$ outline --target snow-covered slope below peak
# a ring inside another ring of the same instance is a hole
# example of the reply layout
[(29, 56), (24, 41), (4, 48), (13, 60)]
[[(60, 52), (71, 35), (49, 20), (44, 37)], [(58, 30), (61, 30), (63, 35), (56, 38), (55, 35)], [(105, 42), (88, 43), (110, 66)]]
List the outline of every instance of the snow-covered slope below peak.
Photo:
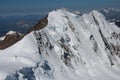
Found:
[[(37, 54), (37, 50), (38, 51), (36, 47), (37, 47), (36, 40), (35, 40), (33, 35), (31, 32), (30, 34), (25, 36), (22, 40), (18, 41), (17, 43), (10, 47), (4, 50), (1, 50), (0, 53), (0, 80), (4, 80), (7, 76), (8, 75), (12, 74), (19, 70), (20, 69), (24, 68), (25, 67), (31, 67), (35, 66), (38, 61), (39, 63), (39, 54)], [(13, 78), (14, 79), (9, 78), (11, 79), (7, 79), (10, 80), (17, 80)]]
[(4, 50), (0, 51), (0, 78), (3, 80), (22, 80), (26, 79), (31, 80), (119, 80), (120, 78), (120, 57), (119, 59), (120, 53), (120, 30), (117, 26), (106, 21), (103, 15), (97, 11), (92, 11), (91, 13), (80, 16), (71, 12), (65, 10), (59, 9), (49, 13), (47, 19), (48, 19), (48, 23), (46, 27), (40, 30), (36, 31), (34, 31), (28, 34), (21, 40), (14, 45)]

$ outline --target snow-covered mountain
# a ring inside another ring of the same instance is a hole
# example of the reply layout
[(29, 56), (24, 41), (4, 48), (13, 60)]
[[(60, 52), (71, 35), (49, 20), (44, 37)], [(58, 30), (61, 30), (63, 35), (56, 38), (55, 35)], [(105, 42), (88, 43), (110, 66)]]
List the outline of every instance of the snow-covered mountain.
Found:
[(21, 40), (12, 46), (6, 49), (0, 51), (0, 80), (119, 80), (120, 78), (120, 28), (115, 25), (112, 23), (107, 22), (102, 14), (97, 11), (93, 11), (88, 14), (84, 14), (81, 16), (78, 15), (68, 11), (60, 9), (53, 11), (49, 13), (47, 19), (48, 21), (47, 26), (40, 30), (33, 31), (28, 34)]

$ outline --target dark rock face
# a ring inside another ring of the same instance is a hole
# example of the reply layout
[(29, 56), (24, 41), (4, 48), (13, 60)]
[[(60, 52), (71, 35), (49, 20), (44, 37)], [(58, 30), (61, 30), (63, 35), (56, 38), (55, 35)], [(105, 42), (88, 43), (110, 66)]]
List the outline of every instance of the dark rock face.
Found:
[(47, 16), (41, 19), (32, 29), (27, 32), (27, 34), (33, 31), (39, 30), (45, 27), (46, 25), (47, 27), (48, 22), (48, 18), (47, 20), (48, 14)]
[(25, 35), (20, 35), (20, 34), (16, 32), (17, 33), (11, 34), (6, 35), (5, 39), (1, 41), (0, 42), (0, 49), (2, 50), (14, 44), (18, 41), (22, 39), (24, 36)]
[(115, 22), (115, 23), (119, 28), (120, 26), (120, 20), (119, 22)]

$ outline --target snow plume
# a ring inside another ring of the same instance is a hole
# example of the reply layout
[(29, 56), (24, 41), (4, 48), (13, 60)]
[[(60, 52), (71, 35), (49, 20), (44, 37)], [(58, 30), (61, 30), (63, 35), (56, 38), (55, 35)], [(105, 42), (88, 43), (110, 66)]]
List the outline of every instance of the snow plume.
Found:
[(46, 27), (40, 30), (34, 31), (28, 34), (21, 40), (14, 45), (4, 50), (0, 50), (0, 80), (119, 80), (120, 78), (120, 28), (115, 25), (110, 23), (106, 21), (103, 15), (97, 11), (92, 11), (92, 12), (88, 14), (84, 14), (81, 16), (65, 10), (58, 9), (58, 10), (53, 11), (48, 14), (48, 23)]

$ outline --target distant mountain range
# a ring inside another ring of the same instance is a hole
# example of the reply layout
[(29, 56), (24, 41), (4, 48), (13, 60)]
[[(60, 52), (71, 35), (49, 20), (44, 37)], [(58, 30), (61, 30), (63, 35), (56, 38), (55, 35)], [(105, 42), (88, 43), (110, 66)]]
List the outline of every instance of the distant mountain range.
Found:
[(1, 36), (5, 34), (9, 31), (11, 30), (16, 31), (22, 33), (24, 33), (36, 24), (43, 16), (44, 15), (31, 15), (21, 16), (17, 15), (19, 16), (0, 16), (0, 34)]
[(120, 27), (120, 9), (106, 8), (99, 11), (105, 16), (105, 17), (109, 22), (113, 22)]

